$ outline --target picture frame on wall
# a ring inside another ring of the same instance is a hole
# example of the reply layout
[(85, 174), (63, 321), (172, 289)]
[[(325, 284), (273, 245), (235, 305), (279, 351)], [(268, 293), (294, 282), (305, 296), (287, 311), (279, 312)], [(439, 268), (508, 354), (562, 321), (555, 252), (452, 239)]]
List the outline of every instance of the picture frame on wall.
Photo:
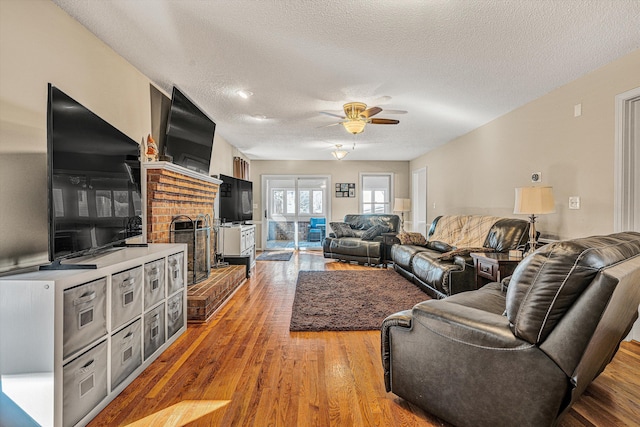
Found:
[(335, 197), (346, 198), (355, 198), (355, 183), (335, 183)]

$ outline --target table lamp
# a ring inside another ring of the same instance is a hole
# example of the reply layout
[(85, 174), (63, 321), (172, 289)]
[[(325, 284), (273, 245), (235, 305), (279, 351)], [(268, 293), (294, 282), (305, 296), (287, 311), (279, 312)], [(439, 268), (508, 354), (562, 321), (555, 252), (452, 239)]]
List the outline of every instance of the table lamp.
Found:
[(515, 188), (515, 197), (514, 214), (528, 214), (530, 219), (529, 240), (529, 249), (525, 255), (529, 254), (535, 250), (537, 245), (537, 239), (535, 225), (536, 215), (542, 214), (555, 213), (555, 208), (552, 187), (522, 187), (520, 188)]
[(409, 212), (410, 210), (411, 203), (410, 199), (399, 198), (395, 198), (393, 211), (396, 212), (400, 212), (401, 214), (401, 232), (404, 232), (404, 212)]

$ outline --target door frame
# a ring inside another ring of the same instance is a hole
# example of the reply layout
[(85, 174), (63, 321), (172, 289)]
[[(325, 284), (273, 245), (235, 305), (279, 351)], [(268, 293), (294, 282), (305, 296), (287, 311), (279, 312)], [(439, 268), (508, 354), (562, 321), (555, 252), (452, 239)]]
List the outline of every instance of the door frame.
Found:
[[(640, 179), (635, 171), (640, 168), (640, 164), (636, 164), (638, 157), (633, 154), (635, 150), (640, 150), (640, 135), (634, 135), (633, 127), (635, 118), (631, 116), (632, 109), (631, 104), (640, 102), (640, 87), (639, 87), (615, 96), (615, 143), (614, 178), (614, 232), (618, 232), (633, 229), (638, 220), (635, 216), (635, 196), (640, 190), (637, 186)], [(640, 341), (640, 320), (637, 320), (626, 340)], [(638, 104), (633, 108), (639, 108)]]
[[(269, 218), (268, 210), (270, 201), (268, 191), (267, 181), (270, 179), (290, 179), (295, 182), (294, 186), (296, 194), (296, 208), (295, 221), (298, 222), (298, 203), (297, 199), (298, 195), (298, 181), (300, 178), (307, 179), (325, 179), (327, 183), (327, 187), (325, 191), (326, 206), (325, 213), (327, 226), (331, 220), (331, 194), (332, 184), (331, 175), (317, 174), (310, 174), (306, 175), (300, 174), (267, 174), (261, 176), (261, 212), (263, 223), (261, 237), (261, 244), (264, 251), (268, 251), (267, 246)], [(296, 246), (295, 250), (299, 249)]]
[[(423, 233), (426, 237), (427, 231), (428, 196), (427, 189), (427, 166), (412, 171), (411, 190), (412, 205), (411, 220), (411, 226), (413, 231)], [(424, 217), (420, 219), (420, 208), (424, 209)], [(425, 187), (423, 191), (421, 191), (421, 187)]]

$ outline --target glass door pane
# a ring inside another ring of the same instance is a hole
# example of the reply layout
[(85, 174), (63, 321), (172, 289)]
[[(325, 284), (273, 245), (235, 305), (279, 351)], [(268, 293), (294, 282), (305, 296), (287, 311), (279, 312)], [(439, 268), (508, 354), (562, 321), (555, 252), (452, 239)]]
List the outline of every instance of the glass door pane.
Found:
[(294, 249), (296, 246), (296, 213), (297, 209), (296, 188), (296, 179), (292, 177), (268, 177), (264, 183), (265, 188), (266, 212), (266, 243), (265, 250), (273, 250)]
[(326, 235), (328, 204), (328, 194), (327, 189), (329, 185), (329, 180), (325, 177), (298, 177), (297, 181), (299, 209), (297, 222), (298, 226), (298, 248), (318, 250), (322, 248), (322, 241)]

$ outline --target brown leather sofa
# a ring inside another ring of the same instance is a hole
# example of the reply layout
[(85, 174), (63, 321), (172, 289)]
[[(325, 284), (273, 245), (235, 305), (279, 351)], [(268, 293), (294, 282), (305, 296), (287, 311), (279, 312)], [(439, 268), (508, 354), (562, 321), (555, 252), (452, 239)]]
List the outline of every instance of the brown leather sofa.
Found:
[(526, 257), (518, 266), (508, 282), (508, 289), (504, 293), (499, 283), (491, 283), (478, 290), (459, 294), (440, 300), (428, 300), (385, 319), (382, 326), (382, 356), (386, 389), (433, 414), (458, 426), (553, 426), (609, 363), (637, 318), (640, 301), (640, 233), (627, 232), (549, 244)]
[[(343, 261), (354, 261), (361, 264), (376, 265), (385, 264), (387, 260), (385, 255), (386, 251), (383, 237), (379, 234), (374, 237), (372, 241), (363, 239), (366, 232), (376, 226), (382, 227), (386, 233), (398, 233), (400, 222), (399, 216), (390, 214), (346, 214), (343, 223), (348, 232), (345, 236), (337, 235), (337, 229), (328, 235), (323, 241), (323, 252), (324, 258), (337, 259)], [(337, 223), (329, 223), (333, 230)]]
[[(467, 215), (465, 216), (439, 216), (434, 219), (427, 235), (428, 241), (423, 245), (407, 245), (395, 244), (391, 249), (391, 257), (396, 271), (420, 287), (433, 298), (442, 298), (465, 291), (476, 289), (474, 264), (469, 252), (504, 252), (524, 246), (528, 238), (529, 222), (518, 219)], [(465, 248), (461, 242), (470, 241), (464, 234), (471, 228), (479, 233), (478, 227), (467, 227), (468, 224), (479, 224), (484, 222), (486, 233), (482, 232), (475, 248)], [(460, 229), (446, 234), (449, 241), (433, 240), (434, 236), (442, 235), (437, 229), (450, 220), (455, 220), (461, 225)]]

